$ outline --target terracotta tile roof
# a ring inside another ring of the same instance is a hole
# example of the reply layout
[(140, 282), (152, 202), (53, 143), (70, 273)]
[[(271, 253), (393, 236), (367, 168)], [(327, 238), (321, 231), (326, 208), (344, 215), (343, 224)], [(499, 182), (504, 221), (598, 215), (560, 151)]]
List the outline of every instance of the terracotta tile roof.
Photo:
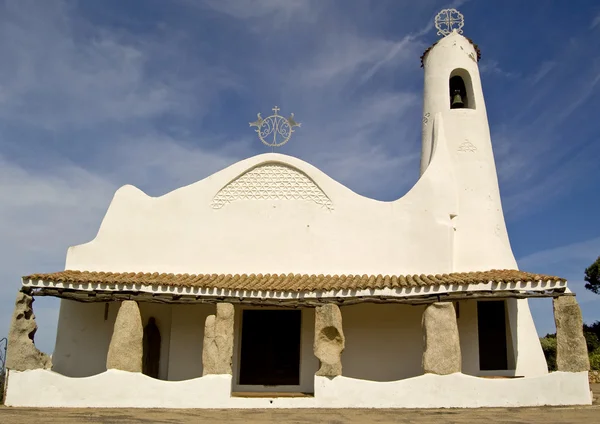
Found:
[[(477, 44), (475, 44), (470, 38), (466, 37), (465, 37), (473, 46), (476, 52), (477, 56), (477, 62), (479, 62), (481, 58), (481, 52)], [(440, 40), (438, 40), (432, 45), (428, 48), (427, 48), (423, 54), (420, 59), (421, 61), (421, 67), (425, 66), (424, 65), (424, 59), (429, 52)]]
[(234, 274), (203, 274), (193, 275), (187, 274), (125, 273), (76, 271), (67, 271), (45, 274), (34, 274), (23, 277), (23, 281), (31, 280), (58, 283), (84, 283), (165, 285), (169, 286), (241, 290), (303, 291), (353, 289), (355, 290), (406, 287), (421, 287), (448, 284), (471, 284), (495, 282), (500, 283), (531, 282), (565, 282), (566, 280), (558, 277), (536, 274), (515, 270), (493, 270), (480, 272), (457, 273), (430, 275), (383, 276), (379, 275), (332, 275), (284, 274)]

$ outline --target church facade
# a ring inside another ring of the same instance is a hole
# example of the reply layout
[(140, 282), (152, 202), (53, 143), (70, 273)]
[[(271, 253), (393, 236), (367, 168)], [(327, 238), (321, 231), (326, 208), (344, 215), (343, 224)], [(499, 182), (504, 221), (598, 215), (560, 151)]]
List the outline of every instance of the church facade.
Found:
[[(478, 66), (479, 48), (454, 30), (425, 52), (422, 58), (425, 75), (421, 178), (404, 197), (387, 203), (358, 195), (302, 160), (272, 152), (243, 160), (203, 180), (154, 199), (132, 186), (117, 190), (94, 241), (68, 249), (65, 271), (22, 277), (9, 338), (6, 404), (16, 406), (79, 407), (274, 408), (378, 407), (387, 408), (515, 406), (591, 404), (587, 354), (580, 310), (564, 279), (518, 270), (506, 230)], [(552, 297), (558, 336), (558, 371), (549, 373), (528, 304), (528, 298)], [(36, 325), (31, 303), (36, 296), (61, 297), (56, 346), (51, 359), (37, 350), (32, 340)]]

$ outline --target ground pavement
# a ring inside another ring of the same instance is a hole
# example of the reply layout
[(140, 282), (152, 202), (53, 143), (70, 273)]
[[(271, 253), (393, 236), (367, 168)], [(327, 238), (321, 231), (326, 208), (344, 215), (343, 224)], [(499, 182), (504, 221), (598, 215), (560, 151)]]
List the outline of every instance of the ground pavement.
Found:
[(49, 409), (0, 407), (0, 423), (4, 424), (113, 423), (125, 424), (140, 423), (172, 424), (183, 423), (224, 423), (230, 424), (241, 423), (247, 424), (270, 423), (313, 423), (318, 422), (334, 424), (357, 423), (436, 423), (531, 423), (549, 424), (554, 423), (600, 423), (600, 384), (593, 384), (592, 388), (594, 392), (594, 404), (590, 406), (565, 407), (510, 408), (455, 409), (420, 410), (416, 409), (376, 410), (355, 409), (333, 410), (211, 410), (120, 409)]

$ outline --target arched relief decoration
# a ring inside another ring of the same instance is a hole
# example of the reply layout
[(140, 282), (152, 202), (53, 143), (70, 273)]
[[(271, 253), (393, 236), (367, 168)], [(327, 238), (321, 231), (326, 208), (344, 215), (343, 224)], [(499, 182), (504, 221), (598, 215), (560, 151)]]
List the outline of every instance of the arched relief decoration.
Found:
[(214, 197), (211, 205), (213, 209), (219, 209), (230, 203), (240, 200), (302, 200), (311, 202), (329, 210), (333, 210), (333, 203), (314, 181), (304, 173), (297, 169), (282, 163), (266, 163), (258, 166), (244, 173), (223, 187)]

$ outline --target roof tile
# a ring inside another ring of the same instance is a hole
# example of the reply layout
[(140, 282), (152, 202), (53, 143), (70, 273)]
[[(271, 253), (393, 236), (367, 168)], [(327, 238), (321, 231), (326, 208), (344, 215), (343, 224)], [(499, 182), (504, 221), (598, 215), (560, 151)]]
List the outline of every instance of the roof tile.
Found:
[(23, 280), (40, 280), (48, 282), (81, 283), (128, 284), (140, 284), (242, 290), (265, 291), (269, 290), (286, 291), (347, 290), (358, 290), (362, 289), (433, 286), (445, 284), (470, 284), (494, 282), (499, 283), (508, 283), (542, 281), (561, 282), (566, 280), (559, 277), (535, 274), (517, 270), (492, 270), (488, 271), (429, 275), (339, 275), (277, 274), (241, 274), (195, 274), (123, 273), (78, 271), (67, 270), (59, 272), (44, 274), (34, 274), (23, 277)]

